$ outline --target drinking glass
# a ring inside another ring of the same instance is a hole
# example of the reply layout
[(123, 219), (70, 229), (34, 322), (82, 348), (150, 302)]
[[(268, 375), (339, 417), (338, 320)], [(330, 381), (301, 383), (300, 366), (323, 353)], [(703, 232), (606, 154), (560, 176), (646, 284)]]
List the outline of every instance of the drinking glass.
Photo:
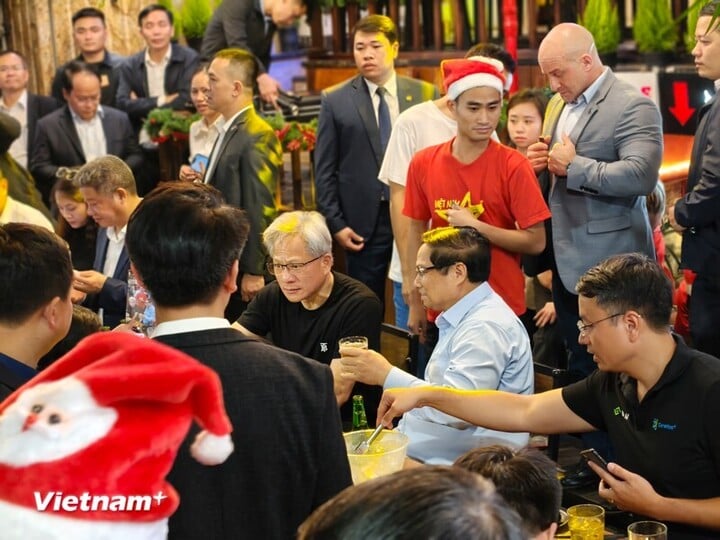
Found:
[(344, 347), (350, 347), (368, 350), (368, 341), (367, 337), (363, 336), (348, 336), (340, 339), (338, 343), (340, 350)]
[(568, 526), (570, 533), (571, 540), (602, 540), (604, 535), (605, 516), (605, 512), (604, 508), (598, 505), (590, 504), (582, 504), (568, 507)]
[(638, 521), (640, 522), (635, 522), (628, 526), (628, 540), (667, 540), (667, 526), (662, 523), (654, 521)]

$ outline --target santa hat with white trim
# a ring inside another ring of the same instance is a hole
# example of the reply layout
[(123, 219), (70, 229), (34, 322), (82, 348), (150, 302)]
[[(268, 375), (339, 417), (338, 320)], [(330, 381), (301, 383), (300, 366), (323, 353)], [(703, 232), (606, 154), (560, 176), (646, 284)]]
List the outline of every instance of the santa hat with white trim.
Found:
[(444, 60), (441, 65), (446, 94), (449, 99), (454, 100), (461, 94), (467, 90), (478, 87), (490, 87), (495, 89), (503, 95), (505, 80), (503, 63), (498, 60), (483, 56), (474, 56), (466, 59), (458, 59)]
[[(40, 511), (44, 503), (43, 513), (78, 520), (152, 522), (167, 518), (178, 506), (178, 495), (165, 479), (194, 418), (203, 427), (190, 451), (200, 463), (211, 465), (222, 463), (233, 450), (230, 434), (232, 427), (224, 409), (220, 379), (214, 371), (181, 352), (155, 341), (120, 332), (103, 332), (88, 337), (69, 353), (8, 397), (0, 406), (0, 510), (9, 506)], [(160, 494), (147, 511), (108, 509), (103, 503), (87, 510), (56, 504), (57, 496), (115, 497), (119, 504), (127, 497), (152, 497)]]

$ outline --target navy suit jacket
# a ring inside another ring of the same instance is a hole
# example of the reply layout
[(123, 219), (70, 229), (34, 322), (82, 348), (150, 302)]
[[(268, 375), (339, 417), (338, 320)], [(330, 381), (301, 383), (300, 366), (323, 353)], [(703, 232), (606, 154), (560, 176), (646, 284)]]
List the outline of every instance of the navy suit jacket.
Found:
[(45, 116), (61, 107), (63, 104), (52, 97), (28, 93), (27, 96), (27, 123), (28, 131), (27, 138), (28, 166), (30, 159), (34, 152), (34, 141), (36, 126), (39, 120)]
[(206, 29), (202, 43), (201, 58), (211, 60), (215, 53), (226, 48), (239, 48), (249, 51), (257, 58), (259, 73), (264, 73), (269, 69), (272, 38), (276, 28), (272, 22), (268, 23), (267, 30), (265, 19), (260, 6), (260, 0), (224, 0), (216, 9)]
[[(86, 160), (69, 107), (67, 105), (39, 120), (36, 130), (33, 152), (30, 157), (29, 167), (44, 198), (49, 202), (49, 194), (56, 178), (57, 169), (61, 166), (71, 167), (85, 164)], [(142, 154), (128, 117), (124, 112), (103, 105), (102, 127), (105, 134), (107, 154), (116, 156), (124, 160), (136, 175), (140, 171), (142, 163)]]
[[(333, 234), (348, 226), (365, 239), (370, 238), (374, 231), (384, 186), (377, 178), (384, 154), (381, 144), (375, 109), (364, 78), (359, 75), (354, 78), (329, 89), (323, 93), (315, 151), (315, 176), (318, 210), (325, 216), (329, 229)], [(400, 112), (413, 105), (438, 97), (437, 89), (430, 83), (405, 77), (397, 76), (398, 103)]]
[(687, 194), (675, 203), (675, 217), (679, 225), (688, 228), (683, 232), (682, 251), (682, 266), (698, 273), (716, 276), (720, 274), (720, 100), (716, 94), (713, 99), (702, 107), (699, 112), (699, 121), (693, 145), (690, 168), (688, 173)]
[(330, 369), (325, 365), (245, 336), (231, 328), (215, 329), (160, 336), (157, 340), (186, 353), (216, 371), (222, 383), (225, 408), (233, 426), (234, 451), (224, 463), (215, 467), (203, 466), (190, 457), (189, 447), (197, 433), (194, 427), (179, 450), (168, 480), (180, 495), (180, 505), (169, 521), (169, 540), (225, 540), (248, 539), (287, 540), (295, 538), (296, 529), (313, 510), (351, 484), (351, 479)]
[[(119, 67), (120, 74), (116, 99), (116, 104), (118, 108), (127, 112), (137, 132), (141, 129), (143, 120), (151, 110), (157, 107), (157, 97), (150, 97), (148, 87), (145, 59), (145, 48), (143, 50), (127, 58)], [(177, 92), (178, 96), (171, 102), (163, 106), (179, 110), (186, 108), (190, 102), (190, 81), (198, 63), (198, 54), (192, 49), (173, 43), (171, 47), (171, 56), (165, 72), (165, 83), (164, 88), (166, 96)], [(135, 93), (136, 99), (131, 99), (131, 92)]]
[[(125, 318), (126, 312), (128, 273), (130, 269), (130, 260), (125, 246), (123, 246), (119, 259), (112, 277), (108, 277), (101, 290), (98, 294), (89, 296), (84, 305), (95, 311), (103, 308), (103, 324), (112, 328), (116, 326)], [(92, 268), (102, 274), (109, 242), (106, 228), (100, 228), (97, 233), (95, 259)]]

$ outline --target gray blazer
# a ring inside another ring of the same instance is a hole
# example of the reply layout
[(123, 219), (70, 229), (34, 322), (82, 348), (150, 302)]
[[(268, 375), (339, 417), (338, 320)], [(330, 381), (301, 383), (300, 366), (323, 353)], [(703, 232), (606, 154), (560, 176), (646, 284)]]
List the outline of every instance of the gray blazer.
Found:
[[(600, 87), (581, 115), (570, 135), (578, 153), (570, 165), (567, 177), (557, 177), (549, 197), (549, 204), (552, 214), (552, 234), (554, 255), (560, 279), (568, 291), (574, 292), (576, 283), (585, 271), (611, 255), (629, 252), (641, 252), (654, 257), (654, 247), (644, 197), (651, 192), (656, 184), (663, 151), (662, 122), (657, 106), (628, 83), (618, 80), (612, 72), (608, 72)], [(543, 133), (554, 133), (558, 114), (552, 119), (546, 118), (551, 124), (543, 129)], [(548, 110), (561, 97), (556, 95), (548, 106)]]

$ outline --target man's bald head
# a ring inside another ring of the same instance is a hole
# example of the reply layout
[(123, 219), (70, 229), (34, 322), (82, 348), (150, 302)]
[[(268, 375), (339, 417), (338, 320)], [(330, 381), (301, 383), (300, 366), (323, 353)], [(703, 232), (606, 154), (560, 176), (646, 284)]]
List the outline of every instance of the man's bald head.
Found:
[(544, 57), (568, 57), (572, 58), (585, 53), (593, 54), (597, 57), (596, 49), (593, 45), (594, 41), (592, 34), (585, 28), (575, 23), (561, 23), (553, 28), (541, 42), (538, 53), (539, 58)]

